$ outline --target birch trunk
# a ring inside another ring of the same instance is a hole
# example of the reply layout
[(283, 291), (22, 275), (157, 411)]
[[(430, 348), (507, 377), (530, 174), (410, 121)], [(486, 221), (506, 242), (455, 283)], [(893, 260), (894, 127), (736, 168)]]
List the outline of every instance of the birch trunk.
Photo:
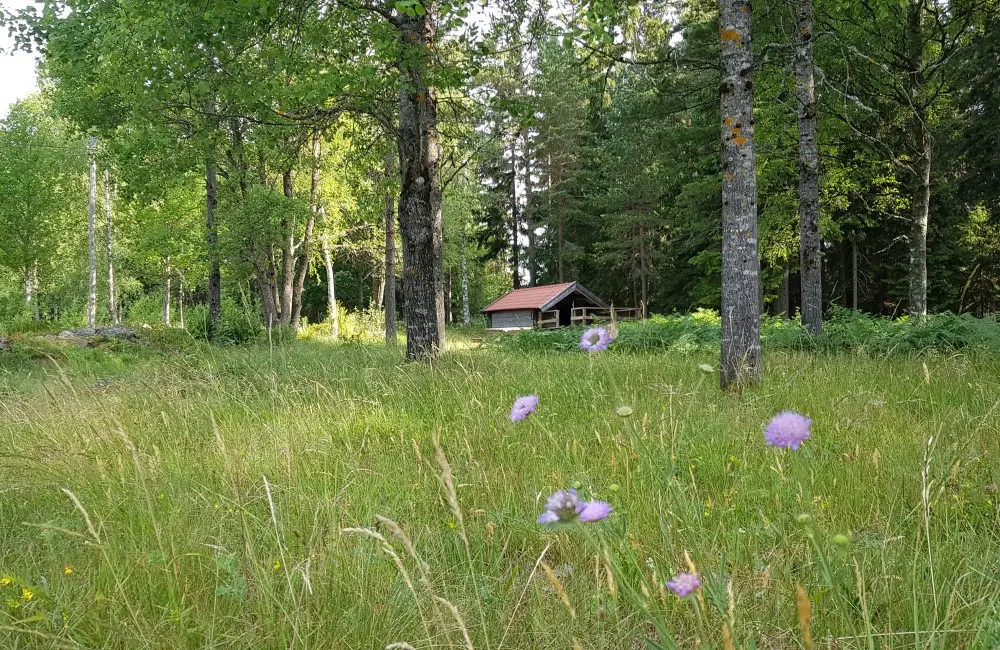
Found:
[(749, 0), (718, 0), (720, 33), (722, 43), (721, 132), (723, 151), (722, 215), (723, 219), (721, 384), (723, 388), (754, 384), (762, 377), (760, 351), (760, 290), (757, 221), (757, 201), (753, 109), (753, 66), (751, 44), (751, 14)]
[(97, 192), (96, 167), (96, 137), (90, 136), (89, 141), (90, 168), (89, 173), (89, 210), (88, 233), (89, 268), (89, 287), (87, 309), (87, 327), (91, 329), (95, 328), (96, 324), (97, 294), (96, 227), (96, 196)]
[(920, 147), (919, 159), (915, 161), (916, 173), (912, 198), (912, 224), (910, 241), (909, 313), (921, 318), (927, 314), (927, 239), (929, 220), (931, 169), (931, 147), (930, 138), (922, 119), (919, 115), (914, 130), (915, 143)]
[(108, 309), (113, 325), (117, 325), (120, 319), (117, 309), (117, 303), (113, 247), (113, 234), (112, 205), (111, 200), (112, 194), (110, 186), (109, 172), (106, 168), (104, 173), (106, 226), (106, 254), (108, 269), (107, 279), (108, 285)]
[(443, 348), (443, 319), (442, 226), (440, 213), (439, 158), (437, 123), (437, 103), (435, 89), (427, 85), (425, 70), (435, 42), (434, 2), (425, 3), (426, 15), (396, 17), (393, 22), (399, 30), (403, 50), (399, 60), (401, 75), (398, 146), (399, 150), (401, 187), (399, 206), (399, 222), (403, 245), (404, 279), (406, 295), (405, 308), (407, 341), (406, 358), (410, 360), (432, 360)]
[[(281, 259), (281, 283), (279, 296), (280, 302), (280, 323), (285, 326), (292, 325), (292, 306), (295, 278), (295, 264), (294, 243), (295, 221), (286, 215), (281, 221), (282, 240)], [(290, 200), (293, 196), (292, 173), (290, 169), (283, 171), (282, 184), (284, 196)]]
[(910, 87), (910, 102), (913, 109), (909, 127), (910, 139), (913, 149), (913, 178), (911, 199), (912, 223), (910, 236), (909, 313), (919, 318), (927, 315), (927, 238), (929, 218), (931, 166), (931, 140), (927, 125), (927, 112), (922, 105), (923, 88), (926, 81), (923, 70), (924, 42), (921, 23), (925, 0), (909, 0), (907, 19), (908, 80)]
[(211, 159), (206, 159), (206, 246), (209, 269), (208, 288), (208, 304), (209, 310), (208, 337), (211, 342), (216, 342), (221, 322), (221, 275), (218, 245), (218, 233), (215, 221), (215, 214), (217, 206), (217, 182), (215, 166)]
[(471, 324), (471, 320), (469, 300), (469, 289), (468, 264), (465, 237), (463, 233), (461, 244), (462, 255), (461, 260), (461, 280), (462, 302), (462, 309), (463, 327), (469, 328)]
[(639, 244), (640, 272), (640, 282), (641, 300), (640, 313), (642, 318), (646, 319), (648, 315), (649, 291), (648, 292), (649, 276), (649, 262), (648, 258), (646, 236), (647, 238), (646, 228), (644, 223), (639, 223), (639, 232), (640, 240)]
[(386, 283), (384, 277), (381, 273), (382, 269), (382, 265), (378, 265), (373, 271), (372, 276), (372, 307), (377, 310), (384, 308), (384, 292)]
[(178, 308), (179, 324), (182, 329), (186, 329), (184, 307), (185, 309), (184, 298), (184, 273), (178, 269)]
[(819, 198), (819, 160), (817, 120), (817, 106), (814, 87), (813, 26), (812, 0), (794, 0), (795, 30), (795, 70), (799, 143), (799, 190), (801, 309), (802, 321), (809, 333), (815, 336), (821, 334), (823, 317), (822, 302), (822, 281), (820, 217)]
[(537, 257), (533, 202), (533, 183), (531, 175), (530, 134), (526, 130), (524, 134), (523, 155), (524, 191), (525, 196), (524, 221), (527, 232), (527, 248), (528, 286), (532, 287), (537, 285)]
[(301, 329), (302, 298), (305, 280), (308, 273), (312, 254), (312, 243), (314, 235), (316, 214), (317, 210), (320, 178), (321, 140), (319, 131), (314, 131), (312, 145), (312, 170), (310, 190), (310, 200), (311, 208), (310, 215), (306, 223), (305, 233), (299, 249), (298, 261), (296, 266), (292, 302), (292, 311), (291, 320), (297, 329)]
[(169, 255), (165, 258), (164, 279), (163, 285), (164, 289), (162, 305), (162, 320), (165, 325), (171, 326), (171, 260)]
[[(383, 214), (385, 223), (385, 257), (384, 261), (385, 273), (385, 340), (388, 345), (396, 345), (398, 341), (396, 315), (396, 282), (395, 259), (396, 255), (395, 238), (395, 205), (392, 193), (387, 191), (385, 197), (385, 209)], [(385, 161), (385, 176), (387, 180), (393, 175), (393, 155), (387, 154)]]
[(322, 254), (326, 273), (328, 293), (328, 313), (331, 325), (331, 337), (336, 340), (339, 336), (339, 316), (336, 302), (335, 279), (332, 260), (331, 248), (329, 238), (329, 231), (324, 207), (320, 204), (318, 210), (321, 220), (321, 225), (323, 229)]
[(32, 284), (34, 301), (33, 308), (33, 317), (36, 322), (41, 320), (40, 311), (40, 289), (38, 269), (38, 262), (35, 260), (32, 271)]
[(27, 306), (31, 307), (33, 302), (33, 286), (30, 268), (25, 267), (23, 273), (23, 286), (25, 298), (25, 302)]
[(519, 240), (520, 222), (518, 198), (516, 189), (517, 185), (516, 142), (518, 138), (514, 137), (511, 141), (510, 155), (511, 171), (510, 203), (511, 207), (511, 265), (512, 285), (513, 289), (521, 289), (520, 264), (520, 245)]
[(452, 279), (452, 273), (450, 269), (446, 272), (446, 321), (449, 325), (454, 323), (453, 306)]

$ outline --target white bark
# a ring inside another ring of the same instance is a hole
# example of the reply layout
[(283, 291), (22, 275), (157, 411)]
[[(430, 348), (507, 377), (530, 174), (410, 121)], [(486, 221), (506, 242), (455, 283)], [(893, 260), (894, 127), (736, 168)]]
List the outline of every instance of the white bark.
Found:
[(108, 307), (110, 316), (113, 324), (117, 325), (120, 319), (117, 308), (117, 304), (113, 247), (113, 228), (111, 194), (109, 178), (109, 171), (105, 169), (104, 175), (106, 218), (106, 253), (108, 268)]
[(165, 325), (171, 326), (171, 262), (169, 254), (165, 259), (164, 278), (164, 288), (162, 308), (162, 320)]
[(96, 137), (90, 136), (88, 145), (90, 160), (89, 183), (89, 210), (88, 233), (89, 267), (89, 287), (87, 309), (87, 327), (93, 329), (96, 325), (97, 288), (96, 234), (96, 194), (97, 190), (96, 171)]
[(469, 302), (469, 291), (468, 264), (465, 238), (463, 234), (461, 245), (462, 246), (461, 269), (462, 312), (463, 324), (464, 327), (469, 327), (471, 323), (470, 307)]
[(339, 336), (339, 316), (336, 301), (335, 280), (335, 276), (333, 268), (331, 248), (329, 238), (329, 229), (326, 218), (325, 210), (321, 205), (318, 209), (321, 219), (323, 231), (322, 252), (327, 279), (328, 293), (328, 312), (331, 324), (331, 337), (336, 340)]

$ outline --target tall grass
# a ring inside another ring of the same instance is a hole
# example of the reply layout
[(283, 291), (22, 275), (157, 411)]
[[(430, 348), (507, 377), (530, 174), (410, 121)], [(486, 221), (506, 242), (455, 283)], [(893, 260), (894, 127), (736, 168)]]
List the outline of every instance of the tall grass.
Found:
[[(308, 341), (215, 350), (190, 342), (165, 354), (143, 348), (73, 349), (0, 362), (0, 648), (385, 648), (601, 648), (676, 647), (805, 648), (797, 584), (806, 592), (810, 635), (817, 648), (995, 648), (1000, 635), (1000, 522), (995, 485), (1000, 481), (1000, 363), (992, 356), (972, 352), (928, 356), (812, 355), (774, 349), (766, 355), (767, 382), (739, 396), (722, 394), (698, 365), (716, 361), (711, 351), (528, 355), (493, 346), (463, 345), (434, 367), (401, 364), (401, 349)], [(548, 494), (566, 486), (612, 503), (616, 511), (604, 522), (552, 530), (534, 524)], [(814, 436), (795, 454), (764, 446), (763, 425), (784, 408), (810, 415)], [(699, 596), (680, 600), (663, 587), (669, 576), (688, 569), (688, 557), (703, 579)], [(516, 426), (506, 419), (514, 397), (537, 392), (539, 411)]]

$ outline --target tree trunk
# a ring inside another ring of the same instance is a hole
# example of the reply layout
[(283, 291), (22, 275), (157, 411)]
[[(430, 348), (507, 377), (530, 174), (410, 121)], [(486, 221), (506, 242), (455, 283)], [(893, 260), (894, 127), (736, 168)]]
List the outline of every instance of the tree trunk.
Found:
[(461, 260), (461, 275), (462, 309), (463, 327), (469, 328), (471, 324), (471, 320), (469, 298), (469, 288), (468, 265), (465, 236), (463, 232), (461, 243), (461, 249), (462, 253)]
[(331, 325), (331, 337), (336, 340), (339, 336), (339, 316), (336, 301), (335, 282), (328, 226), (324, 207), (320, 204), (318, 208), (319, 213), (323, 230), (322, 253), (326, 273), (328, 293), (328, 315)]
[(206, 161), (206, 246), (209, 270), (208, 285), (208, 306), (209, 316), (207, 332), (209, 341), (216, 342), (221, 322), (221, 275), (218, 245), (218, 232), (215, 220), (215, 213), (217, 206), (217, 183), (215, 165), (209, 157)]
[(89, 175), (89, 217), (88, 228), (89, 274), (89, 287), (87, 309), (87, 327), (91, 329), (95, 328), (96, 324), (97, 294), (96, 227), (96, 195), (97, 191), (96, 168), (96, 137), (90, 136), (89, 141), (90, 168)]
[(262, 316), (263, 323), (269, 330), (279, 322), (274, 290), (272, 285), (268, 281), (268, 273), (265, 267), (259, 264), (256, 273), (256, 280), (257, 290), (261, 300)]
[(373, 268), (372, 275), (372, 308), (375, 310), (381, 310), (384, 306), (384, 301), (385, 279), (381, 272), (383, 269), (383, 264), (378, 264)]
[(26, 266), (23, 272), (23, 279), (24, 283), (23, 286), (25, 298), (25, 302), (28, 307), (31, 307), (33, 302), (33, 285), (30, 268)]
[(912, 224), (910, 241), (909, 314), (920, 317), (927, 315), (927, 281), (927, 239), (929, 219), (931, 167), (931, 147), (930, 138), (921, 118), (918, 117), (919, 125), (916, 129), (914, 144), (922, 148), (919, 159), (915, 161), (916, 175), (912, 197)]
[(858, 251), (856, 238), (852, 238), (851, 242), (852, 248), (852, 302), (853, 308), (856, 312), (858, 309)]
[(307, 221), (303, 239), (300, 244), (298, 260), (295, 271), (295, 276), (292, 300), (292, 309), (291, 320), (297, 329), (301, 329), (302, 300), (305, 280), (309, 270), (312, 250), (312, 243), (315, 227), (315, 220), (317, 209), (320, 178), (321, 144), (321, 138), (318, 130), (314, 130), (312, 146), (312, 170), (310, 190), (310, 202), (311, 206), (310, 215)]
[[(292, 324), (292, 302), (295, 279), (295, 258), (294, 249), (295, 221), (286, 214), (281, 221), (282, 242), (281, 259), (280, 312), (280, 321), (282, 325), (287, 326)], [(293, 197), (292, 174), (291, 169), (286, 169), (282, 175), (282, 183), (284, 196), (289, 199)]]
[(443, 331), (442, 225), (440, 212), (439, 161), (435, 89), (426, 84), (425, 71), (435, 40), (434, 4), (425, 2), (426, 15), (400, 16), (394, 19), (400, 33), (402, 48), (399, 63), (401, 74), (398, 146), (399, 150), (401, 187), (399, 206), (399, 222), (403, 245), (407, 345), (406, 356), (407, 360), (432, 360), (442, 351)]
[(795, 28), (795, 73), (797, 96), (797, 110), (799, 141), (799, 191), (801, 308), (802, 322), (810, 334), (816, 336), (821, 333), (823, 320), (822, 299), (821, 241), (819, 197), (819, 156), (817, 126), (817, 106), (814, 87), (813, 26), (812, 0), (794, 0)]
[(790, 261), (786, 258), (783, 264), (783, 269), (782, 282), (780, 287), (778, 300), (776, 306), (777, 315), (783, 318), (790, 318)]
[(108, 274), (107, 278), (108, 286), (108, 308), (112, 324), (117, 325), (120, 319), (117, 309), (117, 304), (113, 249), (113, 232), (111, 192), (109, 172), (106, 168), (104, 173), (106, 220), (106, 253), (108, 269)]
[(32, 275), (32, 283), (34, 303), (33, 306), (33, 317), (36, 322), (41, 321), (40, 312), (40, 289), (38, 269), (38, 263), (36, 259), (33, 264)]
[[(396, 284), (395, 259), (396, 255), (395, 238), (395, 205), (394, 198), (391, 192), (387, 190), (385, 196), (385, 208), (383, 213), (385, 226), (384, 274), (385, 278), (385, 340), (388, 345), (396, 345), (398, 341), (396, 317)], [(385, 161), (385, 177), (388, 182), (393, 173), (394, 158), (391, 154), (387, 154)]]
[(564, 283), (564, 264), (563, 260), (564, 250), (564, 226), (563, 199), (560, 195), (557, 204), (558, 238), (558, 283)]
[(640, 222), (639, 227), (639, 251), (640, 273), (640, 284), (641, 298), (640, 313), (642, 318), (646, 319), (648, 315), (649, 293), (648, 289), (649, 279), (649, 263), (647, 251), (646, 230), (645, 223)]
[(753, 67), (751, 45), (751, 16), (749, 0), (718, 0), (723, 74), (721, 89), (721, 105), (723, 152), (722, 214), (723, 220), (721, 386), (736, 387), (756, 383), (762, 376), (760, 352), (760, 289), (757, 220), (757, 200), (753, 108)]
[(511, 141), (510, 153), (511, 173), (510, 199), (511, 213), (511, 265), (512, 285), (513, 289), (521, 289), (520, 262), (520, 245), (519, 240), (520, 226), (519, 203), (516, 189), (517, 183), (516, 144), (517, 140), (516, 135)]
[(164, 277), (163, 287), (164, 287), (162, 306), (162, 320), (165, 325), (170, 326), (171, 322), (171, 260), (169, 255), (165, 258)]
[(278, 271), (274, 262), (274, 252), (272, 246), (265, 269), (266, 285), (271, 297), (271, 301), (274, 317), (268, 324), (269, 327), (281, 324), (282, 316), (281, 287), (278, 275)]
[(909, 0), (907, 18), (907, 57), (911, 107), (913, 111), (909, 124), (910, 142), (913, 149), (912, 162), (913, 178), (911, 199), (912, 221), (910, 237), (909, 302), (908, 312), (920, 319), (927, 314), (927, 238), (930, 200), (931, 154), (931, 140), (926, 121), (928, 114), (921, 104), (924, 85), (926, 81), (923, 69), (924, 43), (922, 31), (922, 20), (925, 0)]
[(450, 269), (446, 272), (446, 321), (449, 325), (454, 323), (453, 306), (452, 277), (452, 273)]
[(537, 257), (533, 202), (533, 183), (531, 175), (530, 137), (527, 129), (524, 133), (523, 157), (525, 205), (524, 210), (524, 218), (527, 234), (527, 246), (528, 287), (537, 286)]
[(186, 329), (184, 307), (184, 273), (178, 269), (178, 308), (179, 324), (182, 329)]

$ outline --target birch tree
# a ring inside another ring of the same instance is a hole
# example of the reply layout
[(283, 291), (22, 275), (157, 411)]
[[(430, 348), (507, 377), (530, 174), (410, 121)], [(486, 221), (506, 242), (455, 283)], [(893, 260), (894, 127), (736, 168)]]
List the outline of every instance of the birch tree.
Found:
[(92, 136), (89, 139), (88, 149), (90, 161), (89, 176), (88, 247), (88, 271), (89, 285), (87, 307), (87, 327), (91, 329), (96, 328), (97, 294), (97, 267), (96, 244), (96, 211), (97, 191), (96, 152), (97, 142), (96, 137)]

